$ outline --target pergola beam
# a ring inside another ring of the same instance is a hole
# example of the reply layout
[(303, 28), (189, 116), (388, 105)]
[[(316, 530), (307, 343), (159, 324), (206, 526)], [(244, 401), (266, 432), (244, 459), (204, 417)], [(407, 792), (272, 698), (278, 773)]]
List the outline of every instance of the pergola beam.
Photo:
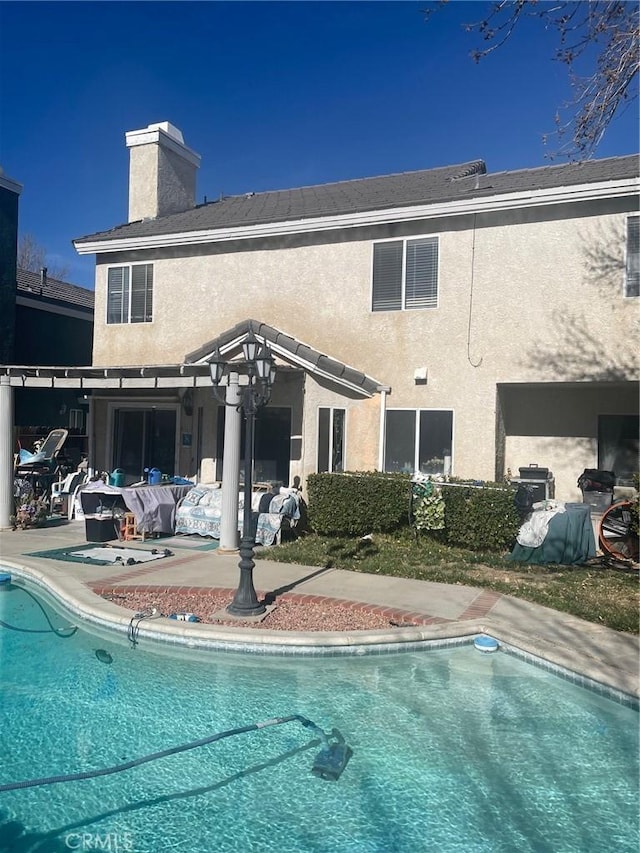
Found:
[(10, 386), (24, 388), (76, 388), (82, 390), (110, 388), (151, 388), (156, 389), (189, 388), (210, 385), (210, 376), (208, 364), (179, 364), (173, 365), (112, 366), (104, 367), (89, 366), (85, 367), (16, 365), (0, 365), (0, 377), (6, 377)]

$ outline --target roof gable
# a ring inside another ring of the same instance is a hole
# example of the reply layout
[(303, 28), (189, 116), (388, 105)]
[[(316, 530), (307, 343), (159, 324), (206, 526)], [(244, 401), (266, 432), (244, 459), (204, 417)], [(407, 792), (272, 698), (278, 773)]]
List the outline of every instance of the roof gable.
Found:
[(239, 350), (246, 337), (251, 331), (260, 340), (269, 345), (274, 355), (290, 364), (301, 368), (317, 376), (326, 378), (361, 395), (369, 397), (383, 389), (381, 383), (361, 372), (312, 348), (293, 337), (269, 325), (252, 319), (248, 319), (238, 324), (184, 357), (185, 364), (204, 363), (209, 361), (214, 351), (218, 348), (222, 354), (227, 356)]

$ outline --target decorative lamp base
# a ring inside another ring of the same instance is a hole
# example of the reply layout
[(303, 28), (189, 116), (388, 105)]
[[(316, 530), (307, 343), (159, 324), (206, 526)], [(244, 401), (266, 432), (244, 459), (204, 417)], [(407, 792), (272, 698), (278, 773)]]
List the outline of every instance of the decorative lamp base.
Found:
[(226, 609), (229, 614), (242, 618), (260, 615), (266, 613), (266, 605), (258, 600), (253, 583), (253, 570), (255, 565), (253, 560), (254, 546), (254, 538), (243, 536), (239, 551), (241, 558), (239, 562), (240, 574), (240, 581), (233, 600)]

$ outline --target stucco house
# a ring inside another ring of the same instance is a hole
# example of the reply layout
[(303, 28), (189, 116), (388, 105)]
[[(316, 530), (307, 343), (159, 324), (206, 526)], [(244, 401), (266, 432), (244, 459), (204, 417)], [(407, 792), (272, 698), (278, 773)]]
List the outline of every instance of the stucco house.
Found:
[[(123, 467), (131, 483), (149, 466), (206, 480), (221, 478), (224, 447), (240, 420), (213, 397), (208, 363), (215, 351), (232, 359), (250, 332), (269, 344), (279, 363), (271, 403), (259, 413), (255, 443), (255, 479), (289, 482), (315, 471), (414, 470), (493, 480), (532, 462), (553, 470), (558, 498), (579, 498), (576, 479), (585, 467), (613, 469), (624, 482), (638, 466), (638, 318), (640, 282), (639, 159), (635, 156), (491, 174), (482, 161), (283, 191), (244, 194), (196, 204), (196, 172), (201, 159), (167, 121), (125, 134), (130, 153), (129, 222), (74, 241), (79, 253), (96, 255), (95, 321), (92, 365), (20, 365), (5, 355), (0, 372), (0, 511), (9, 518), (13, 412), (20, 389), (67, 389), (79, 399), (91, 393), (87, 433), (91, 467), (100, 471)], [(18, 184), (0, 181), (3, 227), (17, 209)]]
[(166, 122), (125, 134), (130, 153), (129, 222), (74, 241), (78, 253), (96, 255), (93, 385), (91, 447), (95, 468), (122, 468), (135, 480), (146, 465), (204, 479), (221, 477), (224, 410), (213, 397), (207, 364), (215, 349), (232, 358), (250, 331), (269, 343), (279, 365), (272, 400), (257, 416), (255, 478), (289, 481), (316, 471), (413, 470), (492, 480), (534, 462), (554, 472), (557, 497), (578, 499), (577, 479), (585, 467), (614, 469), (624, 481), (638, 468), (639, 157), (631, 156), (491, 174), (482, 160), (406, 173), (280, 191), (253, 193), (196, 203), (196, 174), (200, 161), (177, 128)]

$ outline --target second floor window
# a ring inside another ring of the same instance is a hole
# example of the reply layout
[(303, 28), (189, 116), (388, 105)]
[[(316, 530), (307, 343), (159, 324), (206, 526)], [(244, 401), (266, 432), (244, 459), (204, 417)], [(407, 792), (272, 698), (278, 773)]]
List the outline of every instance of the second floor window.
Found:
[(636, 297), (640, 296), (640, 216), (630, 216), (627, 220), (626, 274), (625, 281), (625, 289), (624, 293), (626, 297)]
[(373, 270), (372, 311), (393, 311), (407, 309), (436, 308), (438, 303), (438, 237), (425, 238), (374, 243)]
[(109, 268), (107, 286), (107, 324), (143, 323), (152, 321), (153, 284), (153, 264), (139, 264), (137, 265), (127, 265)]

